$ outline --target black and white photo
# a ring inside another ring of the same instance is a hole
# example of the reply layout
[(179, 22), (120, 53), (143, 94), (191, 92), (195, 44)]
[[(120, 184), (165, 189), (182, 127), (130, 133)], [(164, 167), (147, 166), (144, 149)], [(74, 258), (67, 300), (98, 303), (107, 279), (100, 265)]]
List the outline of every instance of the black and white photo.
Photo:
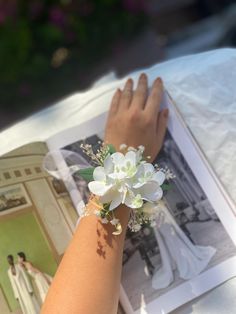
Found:
[[(157, 215), (156, 226), (144, 225), (139, 232), (127, 231), (123, 259), (122, 284), (134, 311), (139, 310), (140, 306), (157, 299), (172, 289), (177, 287), (184, 282), (193, 278), (210, 268), (236, 255), (236, 247), (223, 226), (214, 209), (183, 156), (169, 131), (167, 132), (162, 149), (152, 164), (157, 164), (159, 168), (167, 168), (176, 176), (170, 182), (170, 189), (164, 192), (162, 212)], [(64, 149), (72, 151), (84, 157), (88, 163), (93, 164), (88, 156), (84, 154), (80, 144), (84, 143), (91, 144), (95, 152), (99, 147), (101, 138), (95, 134), (85, 139), (68, 145)], [(89, 193), (86, 181), (75, 174), (74, 178), (85, 205), (88, 201)]]
[[(159, 210), (156, 218), (155, 225), (143, 225), (140, 231), (135, 232), (127, 231), (123, 257), (123, 265), (121, 285), (121, 302), (128, 314), (168, 313), (231, 278), (235, 275), (236, 247), (235, 218), (232, 205), (227, 195), (182, 119), (174, 104), (166, 94), (162, 105), (169, 107), (169, 124), (163, 147), (154, 162), (160, 168), (167, 168), (174, 173), (175, 177), (170, 183), (170, 189), (164, 192), (161, 210)], [(51, 147), (72, 151), (85, 159), (88, 167), (93, 165), (81, 148), (82, 143), (91, 144), (95, 152), (103, 139), (104, 125), (107, 114), (103, 114), (77, 127), (68, 130), (63, 141), (56, 136)], [(72, 176), (80, 194), (75, 198), (80, 201), (76, 211), (82, 210), (88, 200), (89, 194), (87, 183), (76, 174)], [(171, 298), (172, 302), (167, 301)], [(75, 192), (70, 195), (74, 196)]]

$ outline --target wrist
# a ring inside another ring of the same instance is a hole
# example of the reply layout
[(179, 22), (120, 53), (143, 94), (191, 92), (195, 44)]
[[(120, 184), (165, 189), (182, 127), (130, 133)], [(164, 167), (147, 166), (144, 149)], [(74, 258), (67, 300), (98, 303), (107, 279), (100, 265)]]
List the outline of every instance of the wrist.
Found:
[[(103, 207), (104, 206), (100, 203), (99, 198), (98, 196), (92, 194), (90, 197), (88, 202), (86, 206), (86, 211), (85, 209), (86, 216), (89, 215), (95, 215), (99, 218), (98, 219), (102, 218), (97, 215), (97, 211), (100, 211)], [(131, 209), (125, 205), (124, 204), (120, 204), (116, 209), (111, 212), (112, 215), (114, 211), (115, 218), (116, 217), (121, 222), (122, 226), (122, 227), (128, 224), (128, 222), (130, 215)]]

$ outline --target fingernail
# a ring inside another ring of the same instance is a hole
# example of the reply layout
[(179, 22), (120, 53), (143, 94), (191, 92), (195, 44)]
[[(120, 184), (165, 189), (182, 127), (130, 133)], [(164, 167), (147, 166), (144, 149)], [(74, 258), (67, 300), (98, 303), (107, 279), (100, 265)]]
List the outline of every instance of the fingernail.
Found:
[(129, 88), (133, 85), (133, 81), (130, 77), (126, 82), (125, 86), (123, 87), (126, 88), (128, 87)]
[(163, 82), (161, 78), (159, 76), (156, 80), (157, 83), (162, 84)]
[(144, 73), (143, 72), (140, 76), (140, 79), (146, 79), (147, 77), (148, 76)]

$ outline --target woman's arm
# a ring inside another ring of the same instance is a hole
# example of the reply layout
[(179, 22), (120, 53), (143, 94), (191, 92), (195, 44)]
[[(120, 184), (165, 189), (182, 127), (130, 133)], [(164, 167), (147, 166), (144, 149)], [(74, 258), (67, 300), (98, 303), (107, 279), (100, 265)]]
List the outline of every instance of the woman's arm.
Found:
[[(81, 219), (71, 242), (64, 256), (56, 274), (41, 312), (43, 314), (115, 314), (117, 311), (122, 263), (122, 257), (125, 235), (130, 212), (128, 208), (121, 204), (116, 210), (116, 217), (120, 219), (123, 230), (121, 234), (117, 236), (112, 234), (114, 227), (110, 224), (102, 224), (99, 219), (94, 215), (87, 216)], [(151, 155), (152, 159), (156, 156), (161, 147), (166, 130), (168, 111), (166, 110), (159, 112), (159, 108), (163, 90), (162, 81), (158, 78), (154, 83), (150, 95), (147, 95), (147, 76), (144, 74), (140, 76), (137, 88), (133, 92), (133, 81), (130, 79), (127, 81), (123, 91), (117, 90), (112, 101), (107, 122), (105, 136), (105, 141), (114, 145), (117, 151), (122, 143), (135, 147), (139, 145), (144, 145), (146, 149), (146, 155)]]

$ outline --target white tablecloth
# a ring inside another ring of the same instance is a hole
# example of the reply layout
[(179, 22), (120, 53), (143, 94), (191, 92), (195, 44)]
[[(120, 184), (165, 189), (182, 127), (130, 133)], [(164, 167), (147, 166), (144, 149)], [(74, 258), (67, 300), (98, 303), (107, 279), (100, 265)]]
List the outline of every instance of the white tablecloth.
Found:
[[(232, 199), (236, 204), (236, 182), (235, 178), (236, 172), (236, 49), (220, 49), (214, 51), (183, 57), (162, 63), (145, 70), (148, 75), (150, 83), (159, 75), (163, 78), (165, 86), (175, 101), (185, 120), (213, 168), (222, 182)], [(90, 89), (84, 92), (75, 94), (15, 125), (0, 133), (0, 154), (27, 143), (38, 140), (44, 140), (58, 132), (82, 122), (107, 110), (115, 88), (124, 84), (126, 78), (119, 80), (115, 78), (114, 74), (110, 74), (98, 82)], [(236, 279), (232, 279), (220, 287), (175, 311), (176, 314), (231, 314), (236, 313)], [(136, 80), (140, 71), (138, 71), (129, 75)]]

